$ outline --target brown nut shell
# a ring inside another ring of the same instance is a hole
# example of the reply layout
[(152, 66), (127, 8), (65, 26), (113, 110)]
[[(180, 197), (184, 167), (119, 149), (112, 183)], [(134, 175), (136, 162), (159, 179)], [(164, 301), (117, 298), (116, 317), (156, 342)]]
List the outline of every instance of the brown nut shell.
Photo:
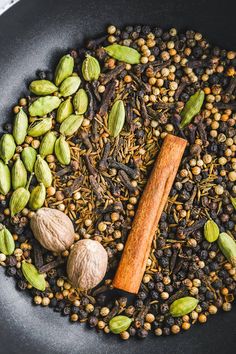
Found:
[(72, 249), (70, 254), (68, 258), (67, 267), (67, 271), (68, 277), (74, 287), (78, 288), (82, 290), (88, 290), (93, 288), (102, 281), (105, 275), (107, 269), (108, 259), (107, 253), (103, 246), (97, 241), (88, 239), (84, 239), (77, 242)]
[(73, 224), (67, 215), (60, 211), (56, 209), (46, 208), (46, 207), (38, 210), (31, 219), (30, 225), (32, 230), (35, 237), (43, 247), (53, 252), (59, 253), (67, 249), (73, 244), (74, 240), (74, 229)]

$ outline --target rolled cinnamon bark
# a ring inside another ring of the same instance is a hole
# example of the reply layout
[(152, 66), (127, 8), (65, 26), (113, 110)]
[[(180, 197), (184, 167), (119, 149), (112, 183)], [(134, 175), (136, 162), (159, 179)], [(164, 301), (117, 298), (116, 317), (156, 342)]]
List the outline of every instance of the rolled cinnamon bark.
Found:
[(157, 229), (159, 220), (166, 203), (187, 143), (187, 141), (181, 138), (168, 134), (165, 138), (159, 154), (155, 163), (152, 171), (139, 203), (131, 229), (116, 273), (113, 282), (113, 286), (118, 289), (137, 294), (145, 271), (147, 260), (149, 256), (153, 238)]

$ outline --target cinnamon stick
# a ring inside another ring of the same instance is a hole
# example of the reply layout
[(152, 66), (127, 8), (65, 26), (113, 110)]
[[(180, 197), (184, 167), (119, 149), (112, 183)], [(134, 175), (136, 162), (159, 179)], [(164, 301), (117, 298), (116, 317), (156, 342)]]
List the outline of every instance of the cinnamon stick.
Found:
[(159, 220), (166, 203), (187, 143), (184, 139), (168, 134), (164, 141), (160, 152), (155, 163), (151, 174), (139, 203), (137, 211), (123, 252), (122, 257), (113, 281), (113, 286), (118, 289), (132, 293), (138, 293), (139, 288), (144, 274), (148, 257), (150, 252), (152, 241), (158, 225)]

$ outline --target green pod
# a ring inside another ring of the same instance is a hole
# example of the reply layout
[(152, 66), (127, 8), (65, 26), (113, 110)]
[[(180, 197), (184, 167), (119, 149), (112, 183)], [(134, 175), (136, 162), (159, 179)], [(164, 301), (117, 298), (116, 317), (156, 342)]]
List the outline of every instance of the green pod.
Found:
[(79, 128), (81, 125), (83, 121), (83, 117), (82, 115), (78, 115), (72, 114), (74, 115), (71, 115), (63, 121), (60, 127), (60, 133), (64, 135), (69, 136), (73, 135)]
[(193, 297), (187, 296), (176, 300), (171, 304), (170, 308), (170, 312), (173, 317), (178, 317), (183, 316), (193, 311), (196, 307), (199, 301), (199, 300)]
[(12, 217), (16, 214), (20, 212), (24, 209), (28, 202), (30, 197), (30, 193), (26, 188), (22, 187), (20, 187), (13, 192), (11, 196), (9, 205)]
[(5, 195), (10, 191), (11, 185), (11, 176), (10, 172), (9, 167), (0, 160), (0, 193), (4, 195)]
[(30, 209), (35, 210), (36, 210), (42, 207), (44, 203), (46, 196), (46, 189), (43, 183), (41, 183), (33, 189), (30, 195), (29, 204)]
[(0, 252), (6, 255), (10, 255), (14, 252), (15, 248), (15, 243), (13, 237), (11, 233), (4, 225), (0, 224)]
[(39, 155), (38, 154), (35, 164), (34, 169), (35, 175), (38, 181), (39, 182), (43, 183), (46, 188), (52, 185), (52, 174), (50, 169), (46, 161)]
[(70, 76), (64, 80), (60, 86), (60, 93), (63, 97), (67, 97), (74, 94), (78, 89), (81, 83), (81, 79), (77, 76)]
[(33, 172), (34, 166), (36, 159), (37, 155), (37, 151), (34, 148), (30, 147), (25, 147), (27, 148), (24, 148), (21, 154), (21, 157), (25, 167), (29, 172)]
[(60, 136), (56, 141), (55, 146), (55, 154), (59, 162), (63, 165), (69, 165), (71, 160), (71, 157), (69, 145), (64, 136)]
[(230, 199), (233, 206), (236, 211), (236, 197), (231, 197), (230, 195)]
[(109, 328), (112, 333), (117, 334), (121, 333), (122, 332), (127, 330), (130, 326), (132, 322), (132, 319), (126, 316), (120, 315), (112, 318), (109, 322)]
[(95, 57), (88, 55), (87, 55), (82, 65), (82, 72), (83, 76), (86, 81), (90, 81), (97, 80), (99, 77), (101, 71), (99, 62), (98, 61)]
[(13, 156), (15, 152), (16, 146), (13, 136), (10, 134), (3, 134), (0, 140), (0, 158), (5, 162), (3, 163), (8, 164), (8, 162)]
[(220, 233), (218, 225), (212, 220), (209, 220), (205, 223), (204, 228), (204, 236), (207, 241), (211, 243), (216, 241), (218, 238)]
[(88, 105), (88, 96), (85, 90), (83, 89), (79, 89), (77, 93), (75, 95), (73, 99), (73, 103), (76, 114), (83, 114), (87, 111)]
[(56, 96), (43, 96), (45, 97), (41, 97), (34, 101), (29, 107), (29, 112), (31, 116), (44, 116), (56, 109), (60, 104), (61, 100)]
[(137, 64), (140, 62), (141, 54), (135, 49), (125, 46), (114, 43), (114, 44), (108, 46), (104, 48), (108, 55), (120, 61), (131, 64)]
[(22, 263), (22, 271), (25, 278), (33, 287), (41, 291), (45, 291), (46, 287), (46, 282), (43, 274), (40, 274), (34, 265), (30, 263), (28, 263), (24, 260)]
[(69, 55), (64, 55), (60, 60), (56, 68), (55, 75), (55, 82), (56, 86), (59, 86), (61, 83), (63, 81), (73, 73), (74, 64), (74, 60), (72, 56), (68, 54)]
[(45, 134), (45, 135), (42, 139), (41, 144), (40, 142), (39, 152), (42, 157), (53, 154), (55, 142), (56, 141), (56, 137), (55, 132), (49, 131), (49, 132)]
[(12, 168), (11, 174), (12, 180), (12, 186), (13, 190), (15, 190), (20, 187), (25, 187), (27, 182), (27, 172), (25, 167), (24, 164), (20, 158), (17, 158), (17, 159)]
[(179, 125), (181, 129), (185, 128), (188, 124), (190, 124), (192, 120), (200, 111), (204, 101), (205, 95), (204, 91), (200, 90), (195, 93), (195, 94), (191, 96), (185, 105), (181, 113), (182, 120), (181, 121), (180, 125)]
[(111, 136), (116, 137), (118, 136), (123, 128), (125, 121), (125, 109), (124, 104), (122, 100), (117, 100), (113, 105), (108, 117), (108, 129), (111, 135)]
[(29, 87), (30, 91), (36, 95), (45, 96), (45, 95), (49, 95), (57, 91), (58, 89), (51, 81), (47, 80), (34, 80), (36, 81), (32, 81)]
[(67, 99), (61, 103), (59, 107), (58, 106), (57, 114), (56, 118), (57, 122), (61, 123), (68, 117), (73, 113), (73, 106), (70, 98)]
[(43, 135), (47, 132), (52, 128), (52, 118), (43, 118), (35, 120), (33, 123), (31, 123), (28, 129), (28, 135), (32, 136), (33, 137), (38, 137)]
[(218, 240), (218, 245), (221, 251), (226, 258), (233, 266), (234, 267), (236, 267), (236, 243), (234, 239), (226, 233), (224, 232), (220, 234)]
[(26, 114), (23, 110), (22, 107), (19, 112), (16, 114), (13, 126), (13, 136), (17, 145), (21, 145), (24, 141), (27, 134), (28, 124), (28, 118)]

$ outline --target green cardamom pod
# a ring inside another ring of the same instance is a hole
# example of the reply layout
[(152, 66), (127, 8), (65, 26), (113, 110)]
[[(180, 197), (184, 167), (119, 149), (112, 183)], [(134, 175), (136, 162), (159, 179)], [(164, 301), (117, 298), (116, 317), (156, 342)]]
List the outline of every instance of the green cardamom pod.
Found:
[(38, 181), (38, 182), (42, 182), (46, 188), (52, 185), (52, 174), (50, 169), (46, 161), (39, 155), (38, 154), (35, 164), (34, 169), (35, 175)]
[(61, 123), (68, 117), (73, 113), (73, 106), (70, 98), (67, 98), (66, 100), (62, 102), (58, 108), (57, 113), (57, 114), (56, 118), (57, 122)]
[(199, 301), (199, 300), (193, 297), (187, 296), (176, 300), (171, 304), (170, 308), (170, 312), (173, 317), (178, 317), (183, 316), (193, 311), (196, 307)]
[(33, 148), (29, 146), (29, 147), (24, 148), (21, 154), (21, 157), (27, 171), (32, 172), (33, 172), (34, 166), (36, 159), (37, 155), (37, 151)]
[(81, 79), (77, 76), (70, 76), (64, 80), (60, 86), (60, 93), (63, 97), (67, 97), (74, 94), (78, 89), (81, 83)]
[(28, 135), (32, 136), (33, 137), (38, 137), (43, 135), (47, 132), (52, 128), (52, 118), (40, 118), (31, 123), (28, 129)]
[(25, 167), (24, 164), (20, 158), (17, 158), (17, 159), (12, 168), (11, 174), (12, 178), (12, 186), (13, 190), (15, 190), (20, 187), (25, 187), (27, 182), (27, 172)]
[(63, 165), (69, 165), (71, 160), (71, 157), (69, 145), (64, 136), (60, 136), (57, 140), (55, 144), (55, 154), (59, 162)]
[(29, 112), (31, 116), (44, 116), (56, 109), (60, 104), (61, 100), (56, 96), (43, 96), (45, 97), (41, 97), (34, 101), (29, 107)]
[(99, 77), (101, 71), (100, 66), (100, 65), (97, 59), (92, 56), (88, 55), (87, 55), (82, 65), (82, 72), (83, 76), (86, 81), (90, 81), (97, 80)]
[(14, 252), (15, 248), (15, 243), (12, 235), (10, 232), (4, 225), (0, 224), (0, 252), (1, 252), (6, 255), (10, 255)]
[(0, 156), (6, 165), (8, 162), (13, 156), (15, 152), (16, 147), (14, 139), (12, 135), (10, 134), (3, 134), (0, 140)]
[(58, 89), (51, 81), (47, 80), (34, 80), (36, 81), (32, 81), (29, 87), (30, 91), (36, 95), (43, 95), (41, 96), (49, 95), (57, 91)]
[(181, 121), (180, 125), (179, 125), (181, 129), (185, 128), (188, 124), (190, 124), (192, 120), (200, 111), (204, 101), (205, 95), (204, 91), (200, 90), (195, 93), (195, 94), (191, 96), (185, 105), (181, 113), (182, 120)]
[(11, 196), (9, 204), (11, 215), (12, 217), (16, 214), (20, 212), (24, 209), (28, 202), (30, 197), (29, 186), (31, 182), (33, 175), (32, 173), (27, 184), (25, 188), (24, 187), (20, 187), (13, 192)]
[(236, 243), (234, 239), (226, 233), (224, 232), (220, 234), (218, 240), (218, 245), (221, 251), (226, 258), (233, 266), (234, 267), (236, 267)]
[(81, 125), (83, 120), (83, 116), (82, 115), (78, 115), (72, 114), (74, 115), (71, 115), (63, 121), (60, 127), (60, 133), (66, 136), (70, 136), (74, 134), (79, 128)]
[(10, 191), (11, 185), (11, 177), (9, 167), (0, 160), (0, 193), (4, 195), (5, 195)]
[(46, 196), (46, 189), (43, 183), (41, 183), (33, 189), (30, 195), (29, 204), (30, 209), (35, 210), (36, 210), (42, 207), (44, 203)]
[(41, 291), (45, 291), (46, 287), (46, 282), (43, 274), (40, 274), (34, 265), (25, 261), (22, 261), (22, 271), (25, 278), (33, 287)]
[(79, 89), (77, 93), (75, 95), (73, 99), (73, 103), (76, 114), (83, 114), (87, 111), (88, 105), (88, 96), (85, 90), (83, 89)]
[(230, 196), (230, 199), (233, 206), (236, 211), (236, 197), (234, 198)]
[(137, 64), (140, 62), (141, 54), (136, 50), (130, 47), (125, 46), (114, 43), (114, 44), (108, 46), (104, 48), (108, 55), (120, 61), (131, 64)]
[(24, 141), (27, 134), (28, 124), (28, 118), (26, 114), (23, 110), (22, 107), (19, 112), (16, 114), (13, 126), (13, 136), (17, 145), (21, 145)]
[(113, 105), (108, 117), (108, 129), (111, 135), (111, 136), (116, 137), (119, 135), (124, 125), (125, 119), (125, 109), (124, 104), (122, 100), (117, 100)]
[(217, 240), (219, 236), (220, 233), (218, 225), (212, 220), (209, 220), (205, 223), (204, 228), (204, 235), (206, 240), (211, 243)]
[(53, 154), (55, 142), (56, 141), (56, 137), (55, 132), (49, 131), (49, 132), (45, 134), (45, 135), (42, 139), (41, 144), (40, 142), (39, 152), (42, 157)]
[(126, 316), (120, 315), (112, 318), (109, 322), (109, 328), (112, 333), (117, 334), (121, 333), (122, 332), (127, 330), (130, 326), (132, 322), (132, 319)]
[(68, 54), (68, 55), (63, 56), (60, 60), (57, 66), (55, 73), (55, 82), (56, 86), (59, 86), (63, 80), (64, 80), (68, 77), (73, 73), (74, 64), (74, 60), (73, 57)]

